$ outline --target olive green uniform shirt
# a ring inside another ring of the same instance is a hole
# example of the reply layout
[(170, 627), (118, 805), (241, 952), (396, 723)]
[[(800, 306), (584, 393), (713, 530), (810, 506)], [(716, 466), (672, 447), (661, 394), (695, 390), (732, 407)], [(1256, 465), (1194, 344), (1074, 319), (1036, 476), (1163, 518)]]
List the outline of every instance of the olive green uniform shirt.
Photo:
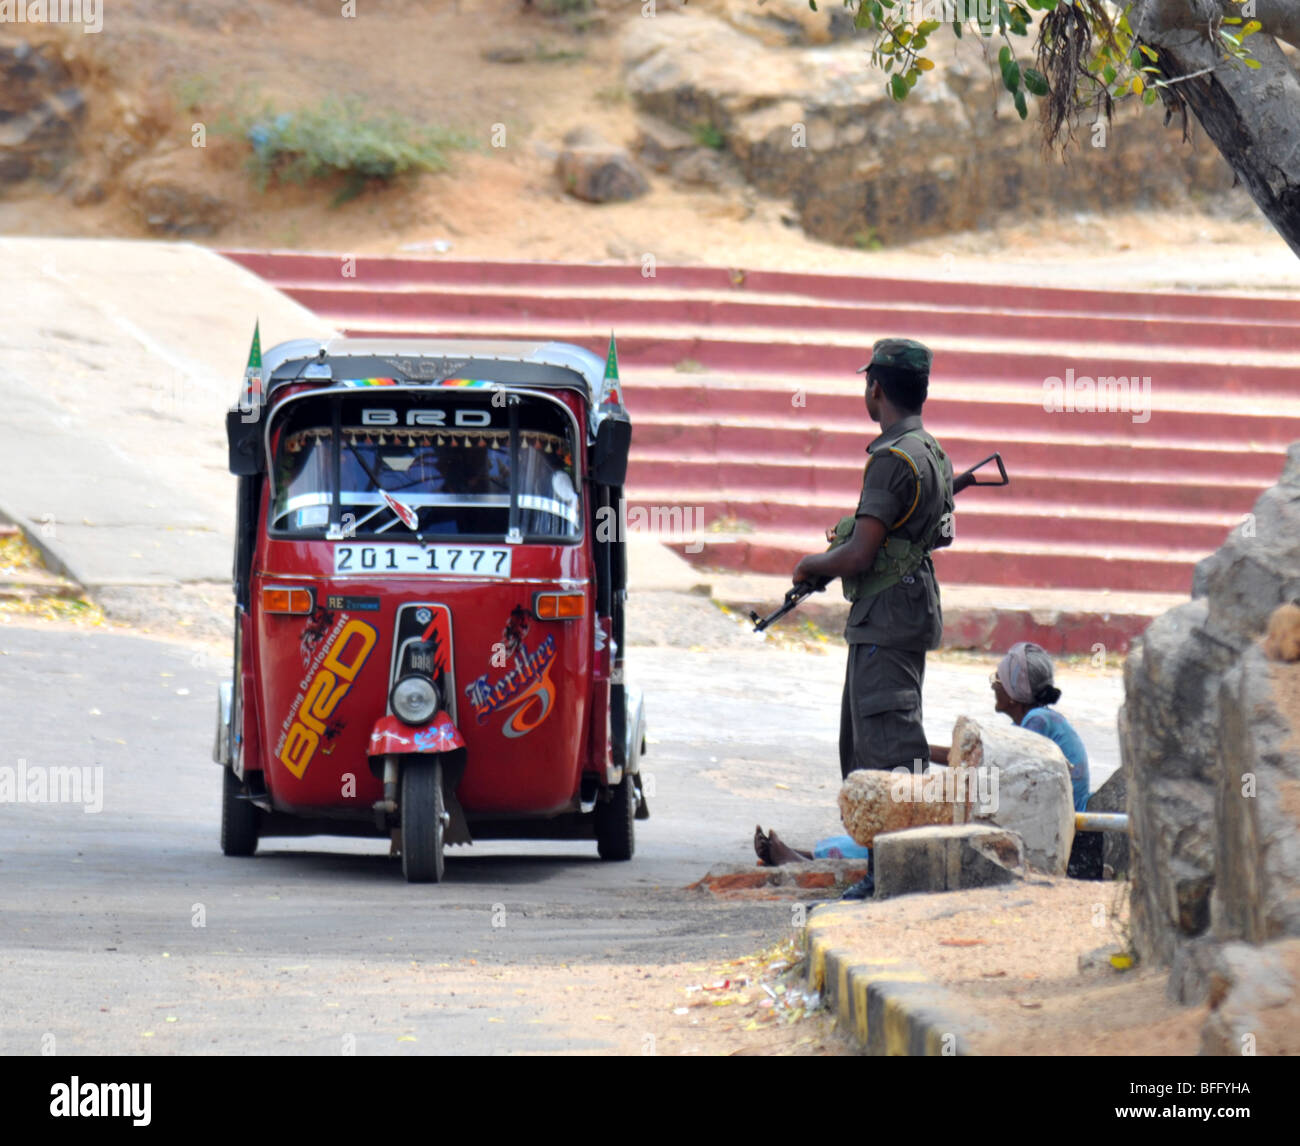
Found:
[[(886, 536), (897, 535), (917, 544), (924, 542), (951, 507), (953, 470), (946, 456), (940, 461), (922, 440), (907, 435), (909, 431), (924, 431), (920, 415), (902, 418), (867, 446), (869, 457), (856, 517), (874, 517), (890, 528)], [(844, 636), (850, 644), (871, 644), (911, 651), (938, 649), (942, 636), (942, 618), (939, 589), (931, 559), (927, 555), (914, 574), (874, 595), (857, 600), (851, 609)], [(939, 537), (936, 547), (952, 543), (951, 517)], [(916, 471), (895, 451), (905, 452), (915, 464)]]

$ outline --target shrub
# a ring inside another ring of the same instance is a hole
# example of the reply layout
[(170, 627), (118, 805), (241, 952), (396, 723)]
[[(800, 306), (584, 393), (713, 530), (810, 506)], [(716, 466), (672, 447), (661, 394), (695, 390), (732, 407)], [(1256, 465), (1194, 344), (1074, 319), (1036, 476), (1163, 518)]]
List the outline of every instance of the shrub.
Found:
[(316, 107), (276, 114), (269, 109), (244, 117), (243, 134), (253, 149), (248, 168), (262, 191), (273, 180), (300, 184), (342, 176), (345, 184), (333, 202), (340, 203), (355, 196), (371, 181), (387, 183), (407, 174), (447, 170), (449, 150), (473, 146), (469, 139), (439, 126), (418, 126), (397, 115), (365, 115), (353, 100), (342, 102), (331, 96)]

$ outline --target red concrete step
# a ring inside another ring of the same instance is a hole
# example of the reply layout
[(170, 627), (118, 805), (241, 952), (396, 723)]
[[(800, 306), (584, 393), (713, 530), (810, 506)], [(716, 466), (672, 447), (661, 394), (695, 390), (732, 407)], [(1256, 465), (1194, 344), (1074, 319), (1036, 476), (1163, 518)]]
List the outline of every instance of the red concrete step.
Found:
[(639, 260), (627, 265), (502, 262), (366, 256), (348, 260), (355, 277), (343, 278), (344, 255), (229, 250), (222, 253), (279, 287), (354, 283), (361, 289), (378, 291), (424, 286), (563, 291), (686, 292), (734, 293), (738, 296), (791, 295), (837, 303), (949, 306), (1101, 315), (1198, 318), (1268, 324), (1300, 321), (1300, 303), (1292, 298), (1165, 291), (1117, 291), (975, 283), (954, 279), (914, 279), (805, 272), (789, 272), (707, 267), (656, 266), (649, 275)]
[[(1075, 356), (1000, 345), (982, 349), (946, 348), (935, 339), (936, 362), (930, 385), (960, 383), (968, 387), (978, 380), (1027, 383), (1042, 389), (1045, 378), (1063, 378), (1069, 368), (1078, 376), (1134, 376), (1151, 378), (1150, 389), (1171, 393), (1186, 391), (1215, 392), (1221, 402), (1236, 396), (1291, 398), (1294, 394), (1294, 367), (1287, 365), (1248, 365), (1225, 354), (1221, 361), (1186, 361), (1142, 355), (1135, 350), (1118, 357), (1101, 352)], [(866, 352), (862, 346), (775, 340), (756, 330), (751, 338), (711, 338), (690, 334), (675, 336), (645, 332), (618, 335), (620, 366), (630, 380), (639, 369), (672, 368), (689, 363), (724, 372), (783, 372), (793, 380), (812, 375), (839, 374), (850, 379), (863, 364)], [(609, 337), (579, 326), (519, 326), (464, 322), (417, 324), (405, 327), (387, 321), (372, 328), (344, 324), (347, 335), (370, 338), (400, 338), (418, 335), (451, 339), (541, 339), (573, 343), (603, 354)]]
[(932, 341), (942, 337), (1131, 344), (1141, 347), (1169, 346), (1253, 350), (1300, 350), (1300, 322), (1267, 322), (1204, 316), (1165, 318), (1085, 314), (1074, 312), (988, 310), (983, 298), (961, 306), (900, 309), (898, 305), (839, 305), (774, 301), (742, 292), (734, 298), (658, 294), (650, 298), (644, 289), (617, 295), (542, 294), (518, 290), (467, 290), (453, 286), (383, 289), (351, 281), (341, 285), (291, 285), (281, 288), (299, 303), (323, 317), (349, 327), (405, 321), (444, 326), (479, 320), (504, 328), (554, 323), (617, 331), (655, 326), (688, 326), (694, 329), (761, 327), (777, 332), (847, 332), (861, 338), (864, 331), (889, 330), (893, 335)]
[[(971, 434), (986, 430), (991, 437), (1008, 432), (1044, 437), (1094, 437), (1104, 440), (1130, 440), (1143, 445), (1153, 440), (1217, 441), (1224, 447), (1270, 447), (1280, 450), (1300, 436), (1300, 400), (1277, 398), (1225, 406), (1217, 395), (1193, 393), (1177, 394), (1173, 401), (1151, 410), (1150, 422), (1136, 422), (1126, 411), (1072, 412), (1044, 409), (1042, 384), (1011, 386), (991, 381), (985, 384), (949, 383), (935, 378), (925, 408), (925, 421), (940, 436), (952, 427)], [(700, 427), (736, 423), (756, 433), (777, 429), (799, 434), (813, 433), (819, 441), (854, 434), (864, 445), (879, 431), (867, 417), (860, 390), (850, 382), (838, 393), (799, 388), (794, 383), (774, 389), (763, 376), (756, 376), (752, 388), (688, 385), (673, 387), (624, 384), (624, 397), (634, 421), (634, 436), (640, 441), (673, 425), (692, 431)]]
[[(934, 556), (939, 582), (1014, 585), (1035, 588), (1189, 593), (1194, 562), (1207, 555), (1199, 551), (1115, 548), (1102, 552), (1091, 546), (1042, 545), (1035, 547), (981, 547), (959, 544)], [(757, 533), (745, 536), (704, 537), (699, 545), (685, 542), (668, 542), (689, 561), (702, 568), (717, 567), (789, 576), (802, 555), (820, 550), (815, 537)]]
[[(666, 427), (674, 432), (661, 438), (642, 422), (635, 424), (630, 466), (631, 480), (651, 479), (659, 486), (693, 486), (697, 488), (815, 490), (840, 492), (859, 487), (866, 462), (864, 434), (786, 434), (780, 447), (772, 443), (777, 434), (758, 434), (743, 426), (708, 427), (690, 436), (683, 427)], [(1012, 476), (1032, 472), (1042, 474), (1096, 471), (1167, 482), (1204, 481), (1210, 475), (1231, 473), (1234, 481), (1253, 489), (1276, 480), (1285, 459), (1283, 450), (1229, 451), (1217, 444), (1200, 449), (1191, 446), (1130, 443), (1090, 443), (1076, 440), (1021, 440), (1007, 434), (993, 442), (987, 434), (935, 429), (957, 472), (984, 459), (997, 445)], [(997, 474), (991, 465), (983, 475)]]
[[(1170, 480), (1140, 473), (1048, 472), (1007, 464), (1011, 484), (1005, 487), (967, 489), (960, 496), (964, 504), (984, 503), (1002, 505), (1012, 502), (1043, 518), (1037, 507), (1051, 505), (1086, 505), (1101, 509), (1169, 511), (1185, 510), (1237, 516), (1248, 511), (1262, 490), (1252, 481), (1207, 474), (1197, 481), (1191, 478)], [(727, 496), (737, 503), (775, 498), (793, 499), (804, 505), (839, 505), (856, 502), (861, 486), (860, 477), (838, 481), (833, 487), (811, 490), (801, 485), (802, 478), (791, 478), (788, 485), (780, 480), (789, 469), (768, 465), (754, 468), (762, 472), (766, 485), (728, 489)], [(666, 503), (697, 504), (716, 496), (721, 484), (672, 484), (654, 466), (641, 470), (634, 461), (629, 469), (628, 490), (649, 503), (657, 497)]]
[[(990, 544), (1041, 542), (1049, 523), (1052, 541), (1108, 546), (1163, 547), (1212, 551), (1241, 520), (1244, 513), (1182, 509), (1174, 511), (1141, 507), (1040, 502), (996, 496), (975, 502), (964, 492), (956, 506), (956, 538)], [(629, 506), (684, 509), (690, 521), (704, 531), (725, 527), (727, 531), (806, 532), (814, 538), (856, 507), (857, 490), (848, 490), (840, 497), (821, 493), (794, 500), (788, 491), (746, 491), (734, 494), (696, 490), (644, 490), (630, 482), (627, 488)], [(1253, 495), (1248, 492), (1244, 502), (1248, 508)]]

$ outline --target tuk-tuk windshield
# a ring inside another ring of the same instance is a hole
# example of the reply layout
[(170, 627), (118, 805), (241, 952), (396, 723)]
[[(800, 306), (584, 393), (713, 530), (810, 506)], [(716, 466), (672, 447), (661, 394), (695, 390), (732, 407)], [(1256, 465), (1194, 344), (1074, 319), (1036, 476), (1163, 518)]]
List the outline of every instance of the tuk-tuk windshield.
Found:
[(563, 406), (541, 398), (509, 395), (510, 401), (493, 406), (488, 395), (448, 399), (445, 393), (385, 396), (307, 397), (292, 403), (277, 437), (271, 530), (277, 533), (321, 535), (331, 527), (356, 536), (442, 535), (503, 541), (513, 524), (523, 538), (576, 538), (582, 531), (573, 421)]

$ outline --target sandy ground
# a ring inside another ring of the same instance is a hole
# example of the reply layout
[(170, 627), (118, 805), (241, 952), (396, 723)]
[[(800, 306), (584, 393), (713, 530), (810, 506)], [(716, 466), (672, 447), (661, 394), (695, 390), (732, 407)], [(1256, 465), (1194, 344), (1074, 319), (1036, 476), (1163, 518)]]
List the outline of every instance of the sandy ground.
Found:
[[(956, 1015), (970, 1015), (979, 1025), (971, 1029), (970, 1048), (980, 1055), (1168, 1056), (1197, 1054), (1207, 1007), (1181, 1007), (1165, 999), (1166, 969), (1116, 968), (1108, 962), (1109, 953), (1127, 951), (1128, 882), (1099, 883), (1038, 876), (1011, 886), (907, 897), (863, 904), (835, 925), (835, 943), (918, 967), (927, 978), (952, 992)], [(1079, 958), (1099, 953), (1084, 970)]]

